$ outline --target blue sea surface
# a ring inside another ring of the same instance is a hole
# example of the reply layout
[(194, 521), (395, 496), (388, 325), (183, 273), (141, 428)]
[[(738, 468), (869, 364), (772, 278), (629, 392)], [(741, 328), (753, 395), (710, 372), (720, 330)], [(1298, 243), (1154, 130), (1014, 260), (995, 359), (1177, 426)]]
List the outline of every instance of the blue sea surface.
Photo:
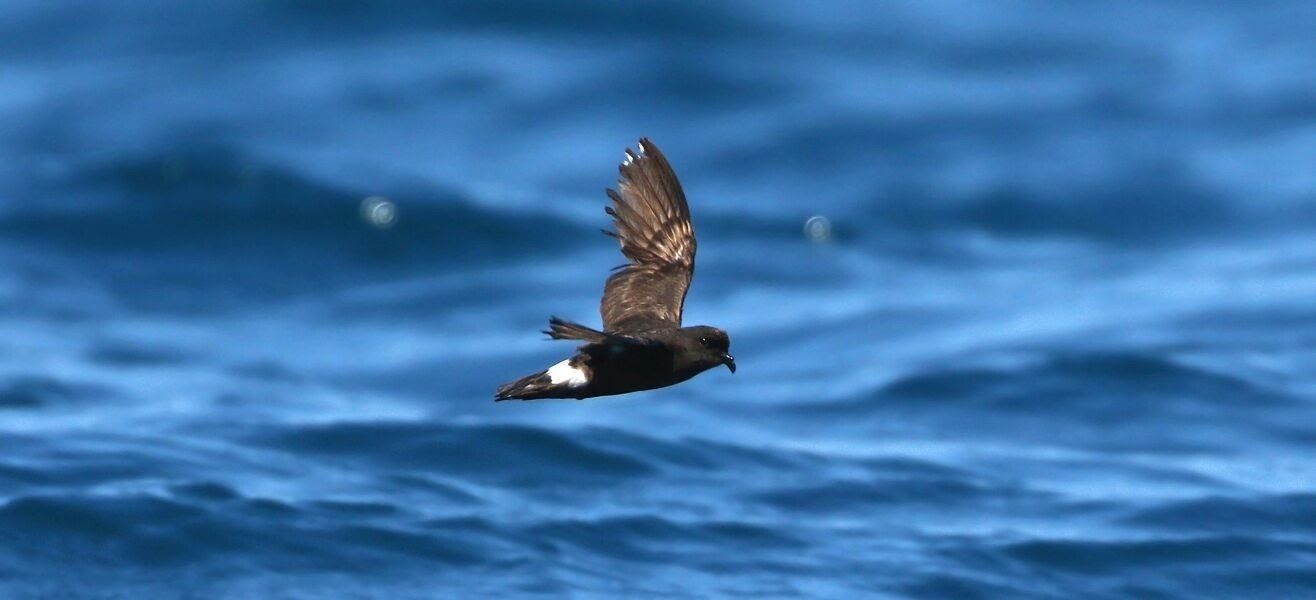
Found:
[[(664, 597), (1165, 598), (1316, 597), (1316, 4), (1309, 2), (908, 3), (672, 2), (63, 2), (0, 2), (0, 598)], [(566, 358), (570, 343), (541, 341), (550, 314), (598, 326), (597, 304), (608, 269), (622, 262), (603, 210), (624, 147), (651, 136), (683, 177), (701, 247), (685, 320), (727, 329), (740, 372), (711, 371), (675, 388), (588, 401), (492, 402), (495, 386)]]

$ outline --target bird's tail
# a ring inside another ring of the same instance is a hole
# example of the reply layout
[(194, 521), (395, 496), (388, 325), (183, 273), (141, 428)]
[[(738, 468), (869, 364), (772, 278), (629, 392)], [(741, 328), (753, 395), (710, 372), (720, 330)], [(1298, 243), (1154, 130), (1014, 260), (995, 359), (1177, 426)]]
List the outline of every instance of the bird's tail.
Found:
[(548, 369), (499, 386), (494, 400), (499, 401), (511, 399), (528, 400), (546, 398), (581, 398), (583, 389), (588, 384), (588, 373), (579, 366), (571, 364), (574, 359), (561, 361)]
[(550, 329), (543, 332), (553, 339), (561, 339), (580, 340), (592, 343), (599, 343), (608, 339), (608, 334), (579, 324), (563, 320), (553, 316), (550, 320)]
[(552, 382), (546, 371), (542, 371), (499, 386), (496, 392), (495, 401), (500, 401), (512, 399), (526, 400), (550, 397), (546, 395), (556, 387)]

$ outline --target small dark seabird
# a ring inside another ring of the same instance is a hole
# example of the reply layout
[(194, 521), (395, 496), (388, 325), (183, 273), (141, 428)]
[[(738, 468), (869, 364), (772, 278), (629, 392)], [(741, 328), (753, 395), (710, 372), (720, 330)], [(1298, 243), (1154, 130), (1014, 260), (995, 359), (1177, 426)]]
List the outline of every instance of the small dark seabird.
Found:
[(553, 339), (583, 340), (574, 356), (538, 373), (499, 386), (495, 399), (586, 398), (659, 388), (682, 382), (704, 371), (724, 364), (734, 373), (737, 365), (729, 352), (729, 338), (723, 330), (708, 326), (681, 327), (683, 303), (693, 275), (696, 241), (685, 196), (678, 179), (663, 154), (649, 139), (640, 139), (637, 153), (627, 149), (620, 170), (619, 191), (606, 190), (615, 205), (604, 210), (613, 217), (616, 232), (604, 232), (619, 240), (623, 255), (630, 260), (607, 279), (601, 304), (603, 331), (552, 317), (547, 334)]

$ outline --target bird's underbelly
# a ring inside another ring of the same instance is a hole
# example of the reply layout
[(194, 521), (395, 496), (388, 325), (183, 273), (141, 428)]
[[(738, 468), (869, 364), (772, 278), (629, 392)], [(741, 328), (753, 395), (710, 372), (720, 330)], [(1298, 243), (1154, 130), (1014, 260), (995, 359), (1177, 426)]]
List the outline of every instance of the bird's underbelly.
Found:
[(648, 353), (644, 356), (629, 356), (625, 354), (609, 353), (596, 353), (589, 357), (590, 379), (588, 390), (591, 395), (610, 395), (666, 387), (689, 379), (695, 373), (687, 373), (674, 368), (669, 353)]
[(643, 370), (612, 370), (599, 373), (591, 380), (589, 387), (591, 392), (602, 395), (615, 394), (654, 389), (669, 386), (686, 380), (690, 377), (671, 372), (659, 373)]

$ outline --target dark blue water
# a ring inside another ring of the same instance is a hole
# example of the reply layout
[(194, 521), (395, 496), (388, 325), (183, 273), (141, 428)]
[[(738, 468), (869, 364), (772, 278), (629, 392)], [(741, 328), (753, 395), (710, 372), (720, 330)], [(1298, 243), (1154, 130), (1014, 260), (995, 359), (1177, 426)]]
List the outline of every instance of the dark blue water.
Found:
[[(9, 597), (928, 597), (1298, 597), (1316, 594), (1316, 9), (1308, 2), (830, 4), (822, 11), (797, 3), (389, 3), (61, 3), (42, 0), (0, 4), (0, 596)], [(552, 313), (594, 325), (605, 272), (621, 261), (602, 210), (623, 147), (651, 135), (682, 173), (700, 236), (699, 266), (685, 318), (728, 329), (741, 372), (713, 371), (679, 387), (587, 402), (492, 403), (494, 386), (566, 357), (571, 344), (543, 342), (539, 333)], [(376, 227), (360, 213), (368, 196), (387, 197), (398, 210), (392, 227)], [(813, 242), (802, 227), (815, 214), (831, 220), (832, 238)]]

